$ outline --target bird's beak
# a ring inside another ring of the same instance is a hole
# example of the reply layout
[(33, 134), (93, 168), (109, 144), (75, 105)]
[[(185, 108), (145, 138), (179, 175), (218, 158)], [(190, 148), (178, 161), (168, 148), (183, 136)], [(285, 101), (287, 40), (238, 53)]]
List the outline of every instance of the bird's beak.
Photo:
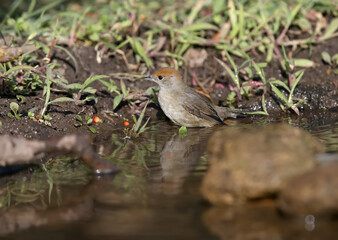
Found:
[(145, 80), (154, 81), (154, 78), (151, 76), (144, 78)]

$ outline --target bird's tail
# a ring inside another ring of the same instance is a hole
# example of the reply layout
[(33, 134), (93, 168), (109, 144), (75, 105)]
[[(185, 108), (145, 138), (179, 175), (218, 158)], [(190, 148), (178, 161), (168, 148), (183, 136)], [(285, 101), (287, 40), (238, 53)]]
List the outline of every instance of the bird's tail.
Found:
[(236, 118), (241, 116), (243, 117), (247, 115), (249, 111), (250, 110), (240, 109), (234, 109), (225, 107), (215, 106), (215, 110), (216, 110), (220, 118), (223, 120), (227, 118)]

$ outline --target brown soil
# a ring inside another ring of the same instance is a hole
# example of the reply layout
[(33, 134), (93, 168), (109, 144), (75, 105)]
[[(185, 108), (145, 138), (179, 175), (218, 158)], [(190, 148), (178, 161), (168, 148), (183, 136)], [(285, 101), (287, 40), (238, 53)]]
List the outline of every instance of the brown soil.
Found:
[[(117, 128), (123, 129), (124, 117), (132, 121), (133, 110), (124, 102), (115, 112), (116, 116), (105, 117), (104, 111), (112, 111), (114, 95), (104, 90), (104, 86), (99, 81), (90, 85), (98, 89), (96, 95), (98, 103), (90, 103), (80, 106), (71, 102), (54, 104), (49, 107), (48, 112), (52, 118), (50, 121), (51, 127), (29, 119), (26, 112), (35, 107), (43, 108), (44, 98), (41, 90), (37, 91), (35, 96), (26, 96), (26, 103), (19, 103), (19, 112), (23, 115), (21, 120), (12, 119), (8, 117), (10, 102), (17, 101), (15, 96), (5, 95), (0, 96), (0, 121), (4, 124), (0, 128), (0, 134), (20, 135), (29, 138), (47, 138), (51, 136), (59, 136), (70, 133), (79, 132), (90, 132), (85, 125), (78, 128), (74, 126), (75, 115), (100, 116), (104, 123), (93, 123), (93, 127), (101, 133), (108, 129)], [(333, 39), (313, 47), (311, 56), (308, 50), (303, 50), (293, 57), (298, 58), (306, 58), (317, 62), (315, 67), (307, 69), (295, 93), (297, 97), (307, 99), (307, 104), (301, 108), (301, 114), (316, 110), (338, 112), (338, 95), (337, 91), (338, 85), (338, 76), (333, 73), (327, 73), (329, 66), (324, 64), (321, 59), (321, 53), (326, 50), (331, 56), (338, 52), (337, 39)], [(80, 46), (69, 49), (74, 55), (78, 62), (78, 71), (76, 75), (72, 61), (64, 52), (58, 51), (52, 56), (59, 64), (58, 70), (65, 76), (69, 83), (82, 82), (90, 76), (103, 74), (108, 75), (119, 72), (129, 72), (125, 63), (119, 55), (104, 56), (100, 65), (96, 60), (96, 53), (93, 47)], [(215, 56), (221, 58), (220, 53), (213, 49), (206, 48), (208, 57), (203, 66), (191, 69), (185, 68), (180, 69), (183, 75), (191, 84), (191, 73), (195, 72), (198, 79), (205, 79), (206, 87), (214, 78), (218, 83), (229, 84), (229, 77), (224, 70), (215, 60)], [(281, 69), (278, 61), (274, 60), (265, 68), (266, 78), (272, 77), (282, 80), (287, 79)], [(276, 98), (270, 93), (267, 97), (267, 104), (268, 112), (273, 114), (274, 119), (286, 114), (295, 114), (291, 112), (283, 113), (276, 102)], [(237, 103), (237, 107), (261, 110), (261, 93), (257, 93), (257, 96), (249, 100), (243, 99)], [(219, 104), (225, 100), (230, 90), (226, 88), (218, 88), (214, 86), (210, 91), (210, 95), (215, 103)], [(125, 80), (126, 85), (131, 89), (137, 89), (144, 90), (153, 85), (153, 83), (141, 80)], [(165, 117), (156, 104), (150, 104), (147, 109), (146, 115), (151, 117), (151, 121)], [(51, 100), (63, 96), (67, 96), (66, 92), (58, 92), (52, 91)], [(250, 54), (256, 61), (265, 60), (263, 56)], [(244, 59), (235, 59), (237, 64), (242, 63)], [(128, 60), (133, 61), (133, 57), (129, 53)], [(113, 78), (118, 84), (119, 79)], [(148, 74), (144, 70), (142, 74)]]

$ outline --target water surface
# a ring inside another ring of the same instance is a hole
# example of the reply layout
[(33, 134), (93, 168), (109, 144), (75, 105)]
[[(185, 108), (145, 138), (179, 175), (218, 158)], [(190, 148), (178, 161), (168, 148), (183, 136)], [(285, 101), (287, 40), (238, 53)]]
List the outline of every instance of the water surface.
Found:
[[(147, 239), (295, 239), (303, 238), (314, 239), (320, 236), (327, 239), (338, 239), (337, 229), (338, 221), (328, 220), (319, 220), (314, 227), (307, 226), (304, 219), (295, 219), (291, 220), (281, 217), (275, 209), (275, 203), (270, 200), (248, 204), (239, 208), (225, 208), (219, 209), (211, 206), (203, 200), (199, 190), (201, 180), (208, 166), (208, 157), (206, 153), (207, 140), (216, 129), (188, 129), (188, 135), (184, 138), (178, 135), (178, 128), (164, 121), (150, 123), (152, 127), (137, 140), (125, 139), (123, 133), (117, 128), (100, 135), (95, 142), (96, 151), (119, 167), (120, 173), (113, 176), (93, 176), (88, 168), (78, 161), (60, 159), (44, 166), (44, 168), (32, 168), (14, 175), (1, 178), (0, 207), (0, 235), (2, 239)], [(320, 117), (313, 114), (296, 119), (279, 119), (305, 129), (325, 143), (330, 157), (338, 153), (338, 127), (336, 115)], [(252, 127), (271, 122), (263, 119), (252, 122), (247, 120), (231, 122), (229, 124), (241, 127)]]

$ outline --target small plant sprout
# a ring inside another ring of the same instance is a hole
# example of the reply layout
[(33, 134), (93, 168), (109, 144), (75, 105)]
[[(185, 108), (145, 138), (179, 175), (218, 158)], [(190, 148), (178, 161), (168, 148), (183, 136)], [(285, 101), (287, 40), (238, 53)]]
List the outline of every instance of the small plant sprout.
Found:
[(302, 77), (304, 73), (304, 70), (302, 70), (295, 73), (296, 77), (296, 80), (293, 85), (291, 89), (291, 90), (285, 85), (280, 85), (283, 86), (285, 90), (289, 92), (288, 97), (287, 97), (277, 88), (273, 82), (270, 82), (270, 83), (272, 90), (285, 105), (281, 104), (280, 105), (283, 110), (286, 108), (291, 108), (298, 116), (299, 114), (299, 112), (298, 105), (305, 102), (304, 100), (300, 99), (294, 98), (293, 94), (296, 87)]
[(188, 131), (186, 126), (181, 126), (179, 129), (179, 134), (182, 138), (183, 137), (187, 136)]
[(142, 122), (144, 118), (145, 111), (148, 104), (148, 102), (147, 102), (144, 107), (138, 119), (136, 119), (135, 115), (133, 115), (134, 125), (133, 124), (132, 128), (125, 128), (124, 130), (125, 138), (135, 138), (140, 137), (138, 136), (149, 128), (147, 127), (146, 127), (150, 119), (150, 118), (147, 119), (145, 123), (141, 126)]
[(338, 53), (335, 54), (331, 57), (328, 53), (324, 51), (321, 55), (322, 55), (322, 61), (329, 65), (327, 72), (329, 75), (332, 71), (334, 74), (338, 74)]
[(47, 73), (45, 83), (44, 92), (43, 90), (43, 95), (45, 95), (45, 103), (41, 111), (40, 115), (36, 116), (37, 118), (41, 119), (50, 120), (50, 116), (45, 114), (49, 105), (55, 103), (59, 102), (63, 102), (74, 101), (73, 99), (66, 97), (61, 97), (50, 101), (51, 88), (52, 80), (52, 68), (49, 66), (47, 66)]
[[(77, 83), (68, 84), (67, 85), (68, 81), (64, 79), (55, 81), (57, 84), (71, 92), (73, 96), (73, 99), (67, 98), (59, 99), (62, 100), (73, 101), (77, 104), (81, 105), (87, 103), (85, 102), (94, 101), (97, 103), (97, 99), (95, 96), (97, 89), (94, 88), (89, 86), (93, 82), (109, 77), (105, 75), (96, 75), (98, 76), (89, 77), (89, 78), (85, 80), (83, 84)], [(86, 99), (81, 100), (82, 95), (88, 95), (84, 98)]]
[(94, 119), (87, 115), (85, 115), (84, 120), (80, 115), (76, 115), (75, 117), (74, 126), (77, 127), (83, 126), (83, 125), (87, 127), (91, 132), (95, 134), (96, 132), (97, 134), (97, 130), (93, 127), (91, 126), (94, 121), (95, 117)]
[(20, 120), (22, 115), (23, 114), (20, 114), (18, 113), (19, 109), (19, 105), (15, 102), (11, 102), (10, 105), (11, 112), (7, 114), (9, 115), (8, 116), (11, 118), (16, 118), (14, 119)]
[(119, 91), (117, 85), (116, 87), (115, 81), (114, 81), (110, 79), (109, 82), (108, 82), (104, 80), (100, 80), (101, 83), (106, 87), (109, 92), (115, 93), (118, 95), (114, 97), (113, 104), (113, 110), (115, 110), (123, 100), (123, 99), (127, 98), (129, 94), (129, 90), (127, 90), (126, 86), (123, 80), (121, 79), (120, 81), (121, 91)]
[(126, 89), (126, 86), (123, 80), (120, 81), (121, 88), (121, 92), (118, 92), (117, 90), (118, 95), (114, 98), (113, 103), (113, 109), (115, 110), (118, 105), (122, 102), (122, 100), (128, 96), (129, 90)]

